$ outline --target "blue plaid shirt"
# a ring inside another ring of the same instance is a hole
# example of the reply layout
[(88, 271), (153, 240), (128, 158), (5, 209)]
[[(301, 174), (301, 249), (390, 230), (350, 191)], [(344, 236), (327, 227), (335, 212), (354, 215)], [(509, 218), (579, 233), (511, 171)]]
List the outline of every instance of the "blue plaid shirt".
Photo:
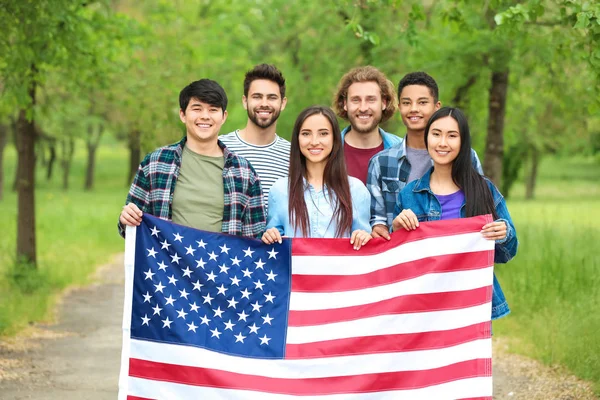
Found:
[[(369, 163), (367, 182), (367, 188), (371, 194), (370, 219), (371, 227), (381, 224), (385, 225), (391, 230), (393, 220), (395, 216), (394, 211), (399, 192), (406, 186), (411, 169), (411, 166), (406, 156), (406, 140), (404, 139), (399, 144), (384, 150), (373, 156)], [(476, 152), (472, 148), (471, 152), (473, 165), (479, 173), (483, 175), (482, 167)]]

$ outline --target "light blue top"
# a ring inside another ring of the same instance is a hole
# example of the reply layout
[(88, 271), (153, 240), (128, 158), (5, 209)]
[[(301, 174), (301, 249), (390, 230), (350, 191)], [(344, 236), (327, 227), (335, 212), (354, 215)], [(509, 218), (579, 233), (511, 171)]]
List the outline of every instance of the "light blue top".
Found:
[[(335, 238), (337, 223), (332, 220), (333, 214), (333, 208), (329, 201), (328, 189), (324, 186), (321, 191), (316, 191), (313, 186), (305, 182), (304, 197), (308, 211), (310, 228), (310, 234), (306, 237), (317, 238)], [(300, 230), (295, 231), (289, 222), (288, 203), (288, 178), (279, 178), (271, 188), (269, 195), (269, 203), (267, 223), (267, 228), (276, 227), (282, 236), (293, 237), (303, 237)], [(370, 195), (364, 184), (359, 180), (353, 177), (349, 177), (350, 191), (352, 199), (353, 213), (352, 231), (359, 229), (371, 231), (369, 223), (370, 213)], [(343, 237), (350, 237), (351, 232), (347, 232)]]

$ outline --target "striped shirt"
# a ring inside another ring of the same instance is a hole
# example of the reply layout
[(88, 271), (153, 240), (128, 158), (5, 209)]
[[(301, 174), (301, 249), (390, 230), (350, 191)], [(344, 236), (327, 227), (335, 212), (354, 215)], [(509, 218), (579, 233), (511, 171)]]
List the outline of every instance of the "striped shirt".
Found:
[(248, 160), (257, 172), (262, 186), (265, 207), (268, 207), (268, 197), (270, 189), (277, 179), (288, 176), (290, 147), (290, 142), (276, 135), (275, 141), (267, 145), (254, 145), (243, 140), (239, 135), (239, 130), (237, 130), (218, 137), (226, 145), (228, 149)]

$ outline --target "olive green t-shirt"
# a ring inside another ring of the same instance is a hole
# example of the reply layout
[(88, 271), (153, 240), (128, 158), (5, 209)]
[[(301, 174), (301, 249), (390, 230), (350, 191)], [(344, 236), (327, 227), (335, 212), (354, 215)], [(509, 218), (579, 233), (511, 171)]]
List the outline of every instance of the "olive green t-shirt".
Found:
[(185, 146), (182, 155), (182, 162), (173, 196), (172, 209), (172, 219), (174, 223), (212, 232), (221, 232), (222, 227), (224, 204), (224, 192), (222, 175), (224, 166), (224, 156), (214, 157), (197, 154)]

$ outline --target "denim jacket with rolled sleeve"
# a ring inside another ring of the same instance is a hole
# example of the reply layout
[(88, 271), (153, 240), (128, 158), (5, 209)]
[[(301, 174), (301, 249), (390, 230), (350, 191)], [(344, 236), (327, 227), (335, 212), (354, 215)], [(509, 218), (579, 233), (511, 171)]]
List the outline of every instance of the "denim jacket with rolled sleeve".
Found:
[[(441, 220), (442, 211), (440, 203), (430, 188), (430, 179), (433, 167), (422, 177), (406, 185), (400, 193), (393, 213), (397, 215), (404, 209), (409, 209), (413, 211), (420, 222)], [(492, 194), (496, 213), (499, 221), (505, 222), (507, 227), (507, 234), (504, 239), (495, 241), (495, 250), (494, 263), (506, 263), (516, 255), (518, 244), (515, 228), (507, 208), (505, 200), (493, 183), (489, 179), (484, 178)], [(497, 319), (508, 314), (510, 310), (501, 287), (494, 272), (492, 303), (492, 320)], [(460, 210), (461, 217), (465, 217), (465, 203), (463, 203)]]

